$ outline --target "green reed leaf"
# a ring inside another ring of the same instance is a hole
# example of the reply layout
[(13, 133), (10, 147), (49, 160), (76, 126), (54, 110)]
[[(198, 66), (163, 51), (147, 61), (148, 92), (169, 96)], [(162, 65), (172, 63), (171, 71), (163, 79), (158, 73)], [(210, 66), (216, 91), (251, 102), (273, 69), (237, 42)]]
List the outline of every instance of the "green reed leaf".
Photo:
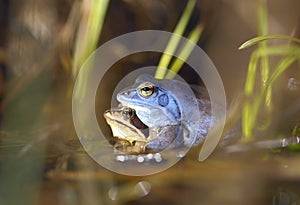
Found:
[(291, 41), (296, 43), (300, 43), (300, 39), (294, 37), (283, 35), (265, 35), (263, 36), (259, 36), (251, 39), (242, 44), (238, 49), (241, 50), (252, 46), (262, 41), (269, 40), (278, 39), (282, 39)]
[(189, 0), (185, 9), (177, 25), (176, 26), (172, 36), (168, 43), (166, 48), (159, 62), (158, 67), (155, 74), (155, 78), (159, 79), (163, 79), (165, 75), (167, 68), (168, 68), (173, 55), (174, 54), (180, 40), (181, 39), (177, 37), (179, 36), (177, 35), (182, 36), (190, 19), (193, 10), (195, 6), (197, 1), (195, 0)]

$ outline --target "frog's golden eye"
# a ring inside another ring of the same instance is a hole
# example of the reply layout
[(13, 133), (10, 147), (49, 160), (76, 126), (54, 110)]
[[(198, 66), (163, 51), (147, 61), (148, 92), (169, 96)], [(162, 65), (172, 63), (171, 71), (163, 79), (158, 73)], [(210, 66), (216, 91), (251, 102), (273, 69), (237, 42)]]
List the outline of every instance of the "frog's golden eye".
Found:
[(154, 92), (154, 86), (152, 84), (148, 83), (145, 83), (141, 85), (139, 89), (140, 94), (144, 97), (150, 97)]
[(135, 111), (130, 108), (124, 108), (122, 111), (122, 115), (123, 117), (128, 119), (129, 118), (133, 117), (135, 113), (133, 112)]

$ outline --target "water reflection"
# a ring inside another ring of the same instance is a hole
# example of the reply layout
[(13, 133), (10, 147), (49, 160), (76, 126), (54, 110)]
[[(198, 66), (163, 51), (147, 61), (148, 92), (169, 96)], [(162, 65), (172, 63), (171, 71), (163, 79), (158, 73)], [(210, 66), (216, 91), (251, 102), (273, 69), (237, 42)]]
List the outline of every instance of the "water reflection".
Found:
[(123, 202), (135, 200), (137, 200), (149, 194), (151, 190), (151, 185), (149, 182), (145, 181), (141, 181), (137, 183), (128, 183), (124, 185), (120, 186), (114, 186), (109, 189), (108, 194), (109, 198), (114, 201), (117, 200)]
[(280, 190), (273, 196), (272, 203), (274, 205), (298, 205), (300, 202), (299, 197), (300, 196), (292, 191), (286, 190)]

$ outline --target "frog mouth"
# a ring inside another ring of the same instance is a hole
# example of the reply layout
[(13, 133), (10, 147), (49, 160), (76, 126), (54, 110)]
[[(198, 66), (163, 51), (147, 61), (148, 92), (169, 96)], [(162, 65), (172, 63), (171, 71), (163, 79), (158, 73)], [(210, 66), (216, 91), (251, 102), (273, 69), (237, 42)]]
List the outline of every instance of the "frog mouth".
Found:
[[(149, 128), (136, 116), (133, 118), (125, 120), (121, 118), (119, 118), (114, 115), (115, 113), (109, 110), (105, 112), (104, 116), (107, 122), (110, 126), (114, 136), (117, 137), (124, 138), (128, 138), (127, 134), (128, 135), (132, 136), (134, 138), (138, 138), (139, 140), (144, 139), (142, 140), (146, 141), (149, 135)], [(134, 137), (137, 136), (139, 137)]]
[(132, 126), (128, 126), (130, 125), (124, 123), (121, 121), (116, 121), (121, 124), (122, 124), (122, 125), (127, 127), (133, 131), (134, 132), (138, 134), (139, 134), (139, 132), (143, 133), (144, 137), (147, 139), (149, 135), (149, 130), (148, 125), (147, 127), (144, 123), (143, 124), (137, 116), (136, 119), (132, 120), (130, 124)]

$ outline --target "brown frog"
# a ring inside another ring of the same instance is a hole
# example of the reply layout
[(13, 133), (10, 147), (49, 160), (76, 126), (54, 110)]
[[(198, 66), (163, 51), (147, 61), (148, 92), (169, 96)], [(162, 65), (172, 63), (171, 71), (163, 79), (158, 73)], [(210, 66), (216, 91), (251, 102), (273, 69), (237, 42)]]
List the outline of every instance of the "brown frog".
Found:
[(174, 137), (179, 133), (183, 136), (185, 129), (178, 125), (167, 125), (163, 127), (155, 128), (156, 129), (151, 128), (149, 129), (137, 116), (134, 110), (127, 107), (120, 106), (116, 108), (112, 108), (104, 112), (104, 117), (111, 128), (113, 136), (112, 139), (112, 144), (114, 144), (114, 148), (124, 153), (129, 154), (155, 153), (161, 151), (161, 147), (165, 148), (171, 145), (170, 147), (176, 147), (175, 145), (182, 143), (183, 137), (180, 143), (180, 138), (176, 138), (176, 142)]

